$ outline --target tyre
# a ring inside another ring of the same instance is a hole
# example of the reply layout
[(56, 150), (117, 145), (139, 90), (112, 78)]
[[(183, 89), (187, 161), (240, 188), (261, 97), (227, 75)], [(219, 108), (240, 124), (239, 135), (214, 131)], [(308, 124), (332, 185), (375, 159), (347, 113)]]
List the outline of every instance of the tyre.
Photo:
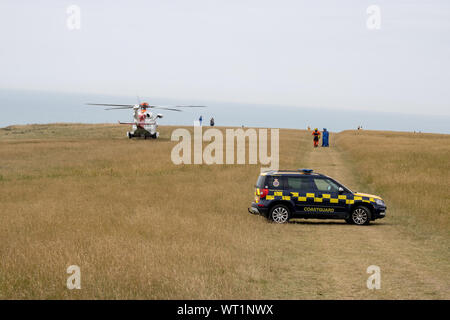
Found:
[(272, 207), (269, 213), (269, 219), (274, 222), (277, 223), (282, 224), (288, 222), (288, 221), (290, 217), (290, 211), (288, 207), (280, 204), (281, 205), (276, 205)]
[(345, 221), (349, 224), (354, 224), (353, 219), (352, 221), (351, 215), (347, 218), (345, 218)]
[(367, 225), (370, 223), (371, 217), (371, 213), (370, 211), (367, 207), (363, 206), (357, 206), (359, 207), (354, 208), (349, 219), (350, 219), (352, 224), (361, 225)]

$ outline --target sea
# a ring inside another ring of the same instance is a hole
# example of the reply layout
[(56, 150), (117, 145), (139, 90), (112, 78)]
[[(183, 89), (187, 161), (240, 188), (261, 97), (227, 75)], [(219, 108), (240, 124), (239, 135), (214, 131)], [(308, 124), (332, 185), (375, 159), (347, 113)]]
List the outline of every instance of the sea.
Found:
[[(309, 127), (322, 129), (326, 128), (332, 132), (339, 132), (344, 130), (355, 129), (359, 126), (366, 130), (397, 131), (450, 134), (450, 116), (423, 115), (389, 112), (341, 110), (303, 106), (291, 106), (209, 101), (180, 101), (175, 99), (151, 97), (140, 97), (151, 105), (158, 105), (170, 107), (193, 104), (206, 106), (206, 108), (186, 108), (181, 112), (162, 110), (154, 111), (164, 115), (159, 121), (159, 125), (192, 125), (201, 115), (205, 124), (209, 124), (210, 117), (214, 117), (216, 126), (280, 128), (305, 129)], [(85, 105), (90, 103), (135, 104), (139, 102), (137, 96), (96, 94), (90, 93), (67, 93), (43, 91), (0, 89), (0, 127), (23, 124), (76, 123), (117, 123), (117, 121), (132, 121), (132, 114), (131, 110), (111, 110), (107, 111), (102, 107)]]

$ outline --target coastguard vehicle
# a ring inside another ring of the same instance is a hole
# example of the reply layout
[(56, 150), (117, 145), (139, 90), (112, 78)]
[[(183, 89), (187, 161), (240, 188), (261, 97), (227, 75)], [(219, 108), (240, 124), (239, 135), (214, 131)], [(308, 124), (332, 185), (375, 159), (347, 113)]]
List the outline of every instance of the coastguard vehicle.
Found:
[(337, 219), (344, 219), (347, 223), (359, 225), (366, 225), (375, 220), (384, 218), (386, 213), (386, 205), (380, 196), (355, 192), (351, 190), (332, 178), (323, 174), (315, 173), (310, 169), (301, 169), (299, 170), (281, 170), (264, 172), (259, 176), (255, 188), (255, 199), (248, 211), (253, 214), (261, 214), (276, 223), (286, 223), (292, 218)]

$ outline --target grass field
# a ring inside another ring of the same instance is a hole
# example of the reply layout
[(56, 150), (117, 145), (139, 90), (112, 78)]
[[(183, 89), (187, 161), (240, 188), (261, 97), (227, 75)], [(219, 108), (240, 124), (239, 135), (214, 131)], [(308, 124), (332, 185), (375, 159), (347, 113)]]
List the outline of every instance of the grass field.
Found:
[[(352, 226), (340, 221), (299, 220), (287, 225), (272, 225), (263, 218), (248, 214), (246, 210), (253, 198), (253, 187), (259, 172), (258, 165), (173, 165), (169, 157), (175, 143), (170, 141), (171, 127), (162, 127), (160, 140), (127, 140), (124, 127), (115, 125), (51, 124), (0, 128), (0, 296), (4, 299), (250, 299), (401, 299), (450, 299), (448, 190), (450, 139), (448, 135), (435, 135), (376, 132), (344, 132), (332, 137), (330, 149), (313, 149), (310, 133), (296, 130), (280, 130), (280, 163), (283, 168), (311, 167), (336, 178), (354, 190), (379, 194), (387, 200), (388, 216), (366, 227)], [(380, 266), (382, 273), (382, 289), (368, 291), (366, 267), (373, 264)], [(81, 267), (81, 290), (66, 289), (67, 268), (70, 264)]]
[(450, 135), (414, 133), (346, 131), (338, 135), (338, 144), (348, 156), (347, 159), (351, 160), (356, 173), (362, 183), (375, 193), (386, 194), (385, 198), (392, 204), (391, 208), (396, 212), (395, 223), (418, 226), (419, 231), (433, 232), (435, 231), (450, 232), (450, 192)]

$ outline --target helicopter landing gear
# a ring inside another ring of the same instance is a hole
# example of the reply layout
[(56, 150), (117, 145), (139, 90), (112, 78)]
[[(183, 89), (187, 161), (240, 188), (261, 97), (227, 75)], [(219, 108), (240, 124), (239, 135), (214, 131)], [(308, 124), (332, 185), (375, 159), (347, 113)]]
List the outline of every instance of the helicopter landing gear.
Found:
[(142, 136), (144, 139), (150, 139), (148, 138), (157, 139), (159, 137), (159, 133), (154, 133), (156, 134), (146, 134)]
[(146, 132), (140, 131), (141, 132), (136, 132), (137, 130), (134, 132), (127, 132), (127, 137), (130, 139), (134, 138), (138, 138), (149, 139), (149, 138), (156, 139), (159, 137), (159, 132), (157, 132), (153, 134), (149, 132), (145, 131)]

